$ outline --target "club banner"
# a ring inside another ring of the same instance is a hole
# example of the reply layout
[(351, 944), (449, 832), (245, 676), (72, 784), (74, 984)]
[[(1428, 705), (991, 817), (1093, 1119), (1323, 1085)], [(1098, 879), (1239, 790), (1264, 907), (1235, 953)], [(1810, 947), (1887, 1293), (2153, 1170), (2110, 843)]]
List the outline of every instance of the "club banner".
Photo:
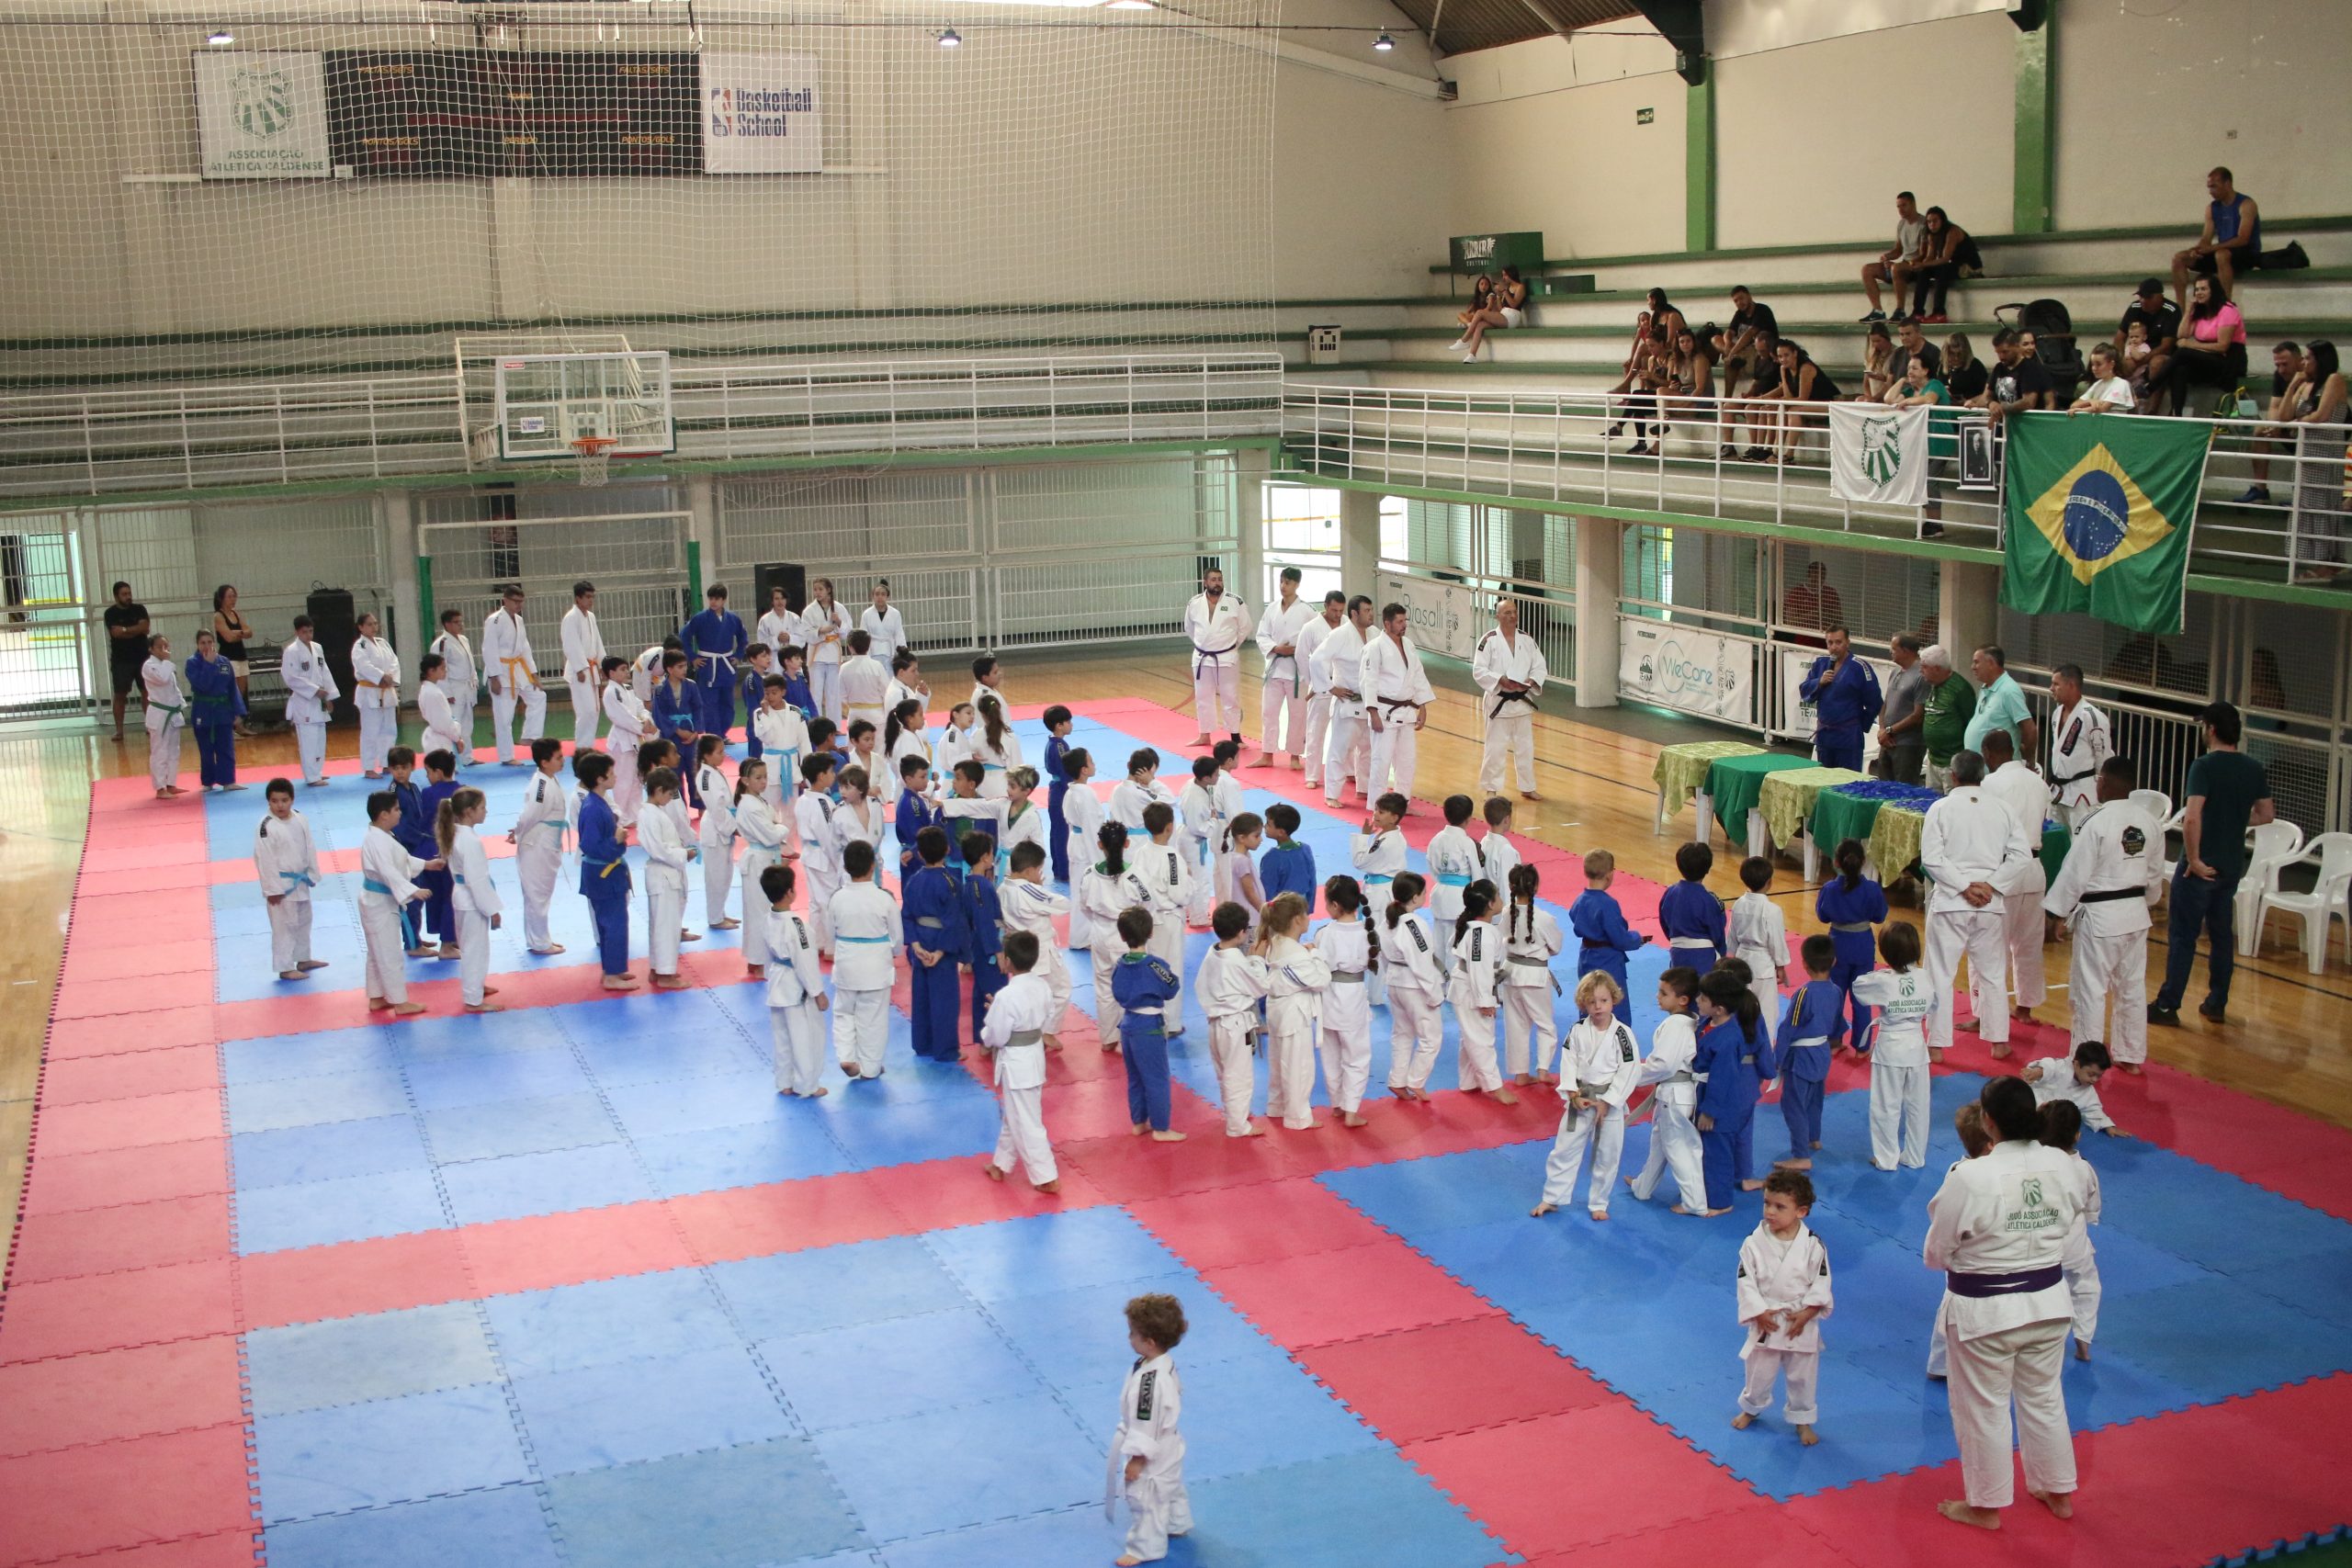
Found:
[(1755, 725), (1758, 721), (1756, 688), (1757, 644), (1643, 617), (1621, 616), (1620, 696), (1736, 725)]
[(1928, 502), (1928, 436), (1930, 411), (1926, 407), (1894, 409), (1872, 403), (1833, 402), (1828, 407), (1833, 494), (1845, 501), (1917, 507)]
[(705, 53), (700, 56), (704, 119), (703, 162), (706, 174), (820, 173), (823, 169), (821, 126), (819, 106), (820, 60), (816, 55)]
[(2081, 417), (2042, 412), (2007, 421), (2002, 603), (2027, 614), (2086, 613), (2127, 629), (2161, 635), (2181, 633), (2190, 538), (2211, 439), (2211, 428), (2202, 423), (2104, 413)]
[(193, 54), (202, 175), (205, 179), (333, 178), (322, 53), (297, 51), (227, 51), (209, 50)]
[(1421, 652), (1466, 660), (1475, 654), (1476, 640), (1482, 630), (1472, 592), (1464, 585), (1396, 574), (1384, 574), (1379, 581), (1378, 604), (1399, 603), (1408, 608), (1408, 631)]

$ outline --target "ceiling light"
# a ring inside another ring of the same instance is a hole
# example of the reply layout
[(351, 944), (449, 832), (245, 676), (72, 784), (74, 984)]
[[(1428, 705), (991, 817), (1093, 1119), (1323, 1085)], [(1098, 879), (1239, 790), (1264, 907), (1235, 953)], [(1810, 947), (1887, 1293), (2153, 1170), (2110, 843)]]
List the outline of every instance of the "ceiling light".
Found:
[(940, 47), (949, 49), (960, 47), (962, 40), (959, 35), (952, 27), (937, 35), (936, 40)]
[(206, 40), (209, 46), (218, 48), (228, 47), (235, 42), (233, 33), (224, 28), (216, 29), (209, 33)]
[(1378, 35), (1372, 46), (1375, 51), (1385, 52), (1392, 51), (1395, 47), (1395, 41), (1388, 32), (1383, 31)]

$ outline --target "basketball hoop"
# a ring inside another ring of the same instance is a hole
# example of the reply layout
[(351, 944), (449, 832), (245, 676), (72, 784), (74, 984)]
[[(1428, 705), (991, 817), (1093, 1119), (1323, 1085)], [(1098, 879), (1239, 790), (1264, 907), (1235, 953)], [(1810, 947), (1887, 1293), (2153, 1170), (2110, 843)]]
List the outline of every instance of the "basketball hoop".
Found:
[(601, 487), (608, 482), (610, 453), (620, 444), (616, 436), (585, 435), (574, 439), (571, 444), (577, 456), (579, 467), (579, 483), (584, 487)]

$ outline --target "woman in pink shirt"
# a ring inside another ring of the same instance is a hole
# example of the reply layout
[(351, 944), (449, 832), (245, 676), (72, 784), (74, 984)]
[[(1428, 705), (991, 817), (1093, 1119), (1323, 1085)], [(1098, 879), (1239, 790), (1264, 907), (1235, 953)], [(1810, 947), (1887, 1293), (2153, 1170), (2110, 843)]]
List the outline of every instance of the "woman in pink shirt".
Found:
[(2178, 344), (2162, 379), (2168, 391), (2171, 413), (2181, 414), (2190, 385), (2233, 389), (2245, 382), (2247, 367), (2245, 323), (2238, 308), (2229, 300), (2226, 288), (2215, 277), (2199, 277), (2192, 284)]

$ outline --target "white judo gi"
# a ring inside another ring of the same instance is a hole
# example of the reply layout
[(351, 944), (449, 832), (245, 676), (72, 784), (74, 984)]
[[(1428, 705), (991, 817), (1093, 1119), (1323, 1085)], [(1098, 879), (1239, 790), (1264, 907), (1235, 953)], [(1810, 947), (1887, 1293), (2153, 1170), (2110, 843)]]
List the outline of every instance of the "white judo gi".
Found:
[[(1123, 1495), (1128, 1506), (1130, 1522), (1123, 1553), (1145, 1562), (1165, 1557), (1169, 1537), (1189, 1534), (1193, 1521), (1182, 1473), (1185, 1442), (1176, 1426), (1181, 1413), (1181, 1393), (1171, 1356), (1164, 1354), (1136, 1362), (1123, 1384), (1118, 1425), (1108, 1460), (1105, 1501), (1107, 1513), (1115, 1495)], [(1123, 1477), (1128, 1461), (1140, 1458), (1144, 1462), (1140, 1475), (1130, 1483)]]
[(853, 624), (846, 609), (837, 602), (826, 606), (812, 598), (800, 613), (799, 625), (805, 653), (805, 666), (811, 695), (820, 716), (843, 723), (840, 675), (846, 640)]
[(1001, 1129), (991, 1166), (1005, 1175), (1023, 1168), (1035, 1186), (1057, 1180), (1058, 1170), (1043, 1116), (1043, 1094), (1046, 1079), (1046, 1053), (1041, 1039), (1048, 1027), (1052, 996), (1044, 979), (1034, 972), (1012, 975), (989, 1003), (978, 1043), (994, 1057), (993, 1077), (1000, 1098)]
[[(1778, 1373), (1786, 1372), (1785, 1419), (1792, 1426), (1811, 1426), (1817, 1418), (1817, 1382), (1822, 1341), (1818, 1324), (1833, 1308), (1832, 1279), (1825, 1247), (1810, 1228), (1800, 1220), (1795, 1235), (1785, 1242), (1763, 1222), (1741, 1244), (1736, 1292), (1738, 1318), (1747, 1331), (1739, 1355), (1746, 1367), (1745, 1385), (1737, 1402), (1742, 1413), (1756, 1416), (1770, 1408)], [(1784, 1327), (1788, 1314), (1815, 1306), (1821, 1311), (1792, 1337)], [(1767, 1334), (1755, 1320), (1767, 1311), (1781, 1314), (1774, 1329)]]
[(830, 898), (825, 908), (835, 943), (833, 1015), (835, 1055), (846, 1072), (856, 1077), (870, 1078), (881, 1076), (888, 1040), (890, 998), (901, 933), (898, 903), (870, 879), (842, 885)]
[(1185, 609), (1182, 625), (1193, 648), (1193, 679), (1197, 729), (1204, 735), (1219, 730), (1238, 736), (1241, 728), (1241, 711), (1238, 694), (1240, 646), (1247, 637), (1250, 625), (1243, 602), (1228, 592), (1212, 601), (1205, 592), (1194, 595)]
[(489, 860), (479, 837), (471, 827), (457, 826), (447, 857), (453, 883), (452, 906), (457, 919), (460, 951), (459, 974), (462, 998), (467, 1006), (482, 1006), (491, 955), (490, 934), (494, 921), (503, 914), (503, 903), (492, 883)]
[(628, 686), (616, 682), (604, 687), (603, 705), (609, 726), (603, 745), (614, 761), (612, 801), (620, 824), (633, 827), (642, 802), (643, 789), (638, 765), (638, 750), (653, 730), (653, 722), (644, 701)]
[[(1508, 638), (1499, 628), (1487, 631), (1476, 647), (1472, 677), (1483, 694), (1479, 704), (1485, 728), (1478, 783), (1481, 793), (1495, 794), (1503, 788), (1506, 760), (1514, 760), (1517, 786), (1523, 795), (1535, 790), (1533, 728), (1534, 697), (1542, 692), (1548, 679), (1548, 666), (1534, 638), (1521, 631)], [(1503, 693), (1498, 688), (1505, 679), (1526, 683), (1525, 693)]]
[(1436, 700), (1416, 644), (1409, 635), (1396, 640), (1382, 633), (1368, 640), (1362, 662), (1368, 722), (1374, 725), (1364, 792), (1372, 799), (1388, 789), (1411, 797), (1417, 768), (1418, 734), (1428, 705)]
[(802, 916), (791, 910), (775, 911), (763, 900), (756, 906), (747, 905), (746, 933), (757, 926), (762, 931), (761, 946), (766, 966), (764, 978), (771, 1026), (773, 1070), (777, 1092), (808, 1096), (820, 1091), (824, 1055), (823, 1013), (827, 1009), (823, 975), (811, 934)]
[(289, 692), (285, 710), (287, 721), (295, 729), (300, 770), (307, 784), (324, 783), (323, 764), (326, 728), (333, 704), (341, 694), (320, 647), (313, 641), (299, 635), (282, 649), (280, 674)]
[(594, 746), (597, 739), (602, 678), (600, 671), (606, 650), (594, 612), (583, 610), (576, 603), (564, 615), (560, 626), (566, 683), (573, 715), (575, 750)]
[(357, 903), (367, 956), (365, 996), (399, 1005), (407, 1001), (404, 952), (400, 912), (401, 905), (422, 896), (412, 878), (425, 869), (427, 862), (408, 852), (385, 830), (371, 824), (364, 835), (361, 852), (362, 890)]
[(1314, 1127), (1311, 1099), (1315, 1077), (1317, 1039), (1323, 995), (1330, 984), (1331, 971), (1320, 953), (1286, 935), (1273, 938), (1267, 953), (1268, 1080), (1268, 1115), (1291, 1130)]
[[(508, 612), (503, 606), (484, 619), (481, 654), (491, 690), (496, 760), (503, 764), (513, 760), (517, 740), (526, 744), (543, 736), (546, 702), (526, 626), (521, 615)], [(513, 723), (518, 703), (524, 711), (518, 734)]]
[[(704, 804), (695, 836), (702, 860), (707, 926), (717, 927), (728, 919), (729, 897), (734, 883), (734, 846), (737, 831), (732, 783), (719, 768), (707, 763), (697, 766), (696, 789)], [(762, 900), (751, 899), (745, 905), (747, 918)]]
[(1421, 912), (1402, 912), (1391, 926), (1384, 890), (1375, 929), (1379, 933), (1383, 974), (1392, 1028), (1389, 1088), (1393, 1094), (1401, 1089), (1424, 1090), (1442, 1046), (1442, 1021), (1440, 1005), (1446, 981), (1436, 953), (1437, 944)]
[(1057, 918), (1071, 914), (1072, 901), (1042, 883), (1009, 874), (998, 886), (1001, 922), (1006, 931), (1024, 931), (1037, 938), (1039, 957), (1031, 972), (1047, 987), (1046, 1021), (1040, 1026), (1046, 1034), (1058, 1036), (1065, 1019), (1073, 987), (1062, 938), (1054, 926)]
[[(1599, 1217), (1607, 1214), (1622, 1154), (1626, 1104), (1641, 1077), (1641, 1061), (1634, 1032), (1623, 1019), (1612, 1018), (1607, 1029), (1596, 1029), (1589, 1019), (1581, 1018), (1569, 1029), (1563, 1051), (1562, 1095), (1563, 1115), (1546, 1162), (1542, 1201), (1557, 1207), (1571, 1201), (1588, 1144), (1593, 1148), (1591, 1172), (1587, 1190), (1588, 1212)], [(1578, 1097), (1595, 1102), (1580, 1110), (1573, 1101)]]
[(1363, 664), (1367, 643), (1365, 632), (1351, 621), (1344, 620), (1317, 639), (1310, 662), (1311, 676), (1329, 703), (1322, 776), (1326, 806), (1337, 807), (1344, 783), (1353, 780), (1367, 803), (1375, 793), (1371, 783), (1370, 737), (1366, 717)]
[(396, 739), (400, 701), (400, 670), (397, 657), (388, 638), (361, 637), (356, 639), (350, 654), (355, 685), (354, 696), (359, 721), (359, 761), (364, 773), (380, 774), (387, 769), (386, 755)]
[(761, 886), (762, 874), (781, 862), (783, 835), (775, 814), (763, 795), (745, 795), (735, 802), (735, 827), (745, 846), (741, 862), (742, 923), (740, 947), (747, 967), (759, 968), (770, 963), (775, 922), (766, 916), (771, 906)]
[(282, 976), (296, 972), (311, 958), (312, 893), (321, 874), (310, 826), (299, 810), (291, 810), (284, 820), (266, 813), (256, 829), (254, 854), (257, 879), (266, 904), (271, 941), (273, 972)]
[(434, 639), (429, 650), (444, 659), (444, 671), (437, 684), (447, 702), (447, 711), (453, 731), (462, 738), (455, 750), (460, 766), (469, 761), (481, 676), (472, 645), (463, 634), (444, 631)]
[(2108, 715), (2085, 699), (2068, 709), (2053, 709), (2045, 730), (2052, 739), (2048, 777), (2055, 805), (2071, 831), (2077, 831), (2098, 805), (2097, 775), (2103, 763), (2116, 753)]
[(2048, 915), (2071, 922), (2069, 1048), (2091, 1039), (2106, 1043), (2116, 1063), (2143, 1064), (2147, 1055), (2146, 974), (2151, 910), (2166, 886), (2163, 857), (2163, 829), (2151, 814), (2127, 799), (2102, 803), (2077, 825), (2066, 859), (2041, 906)]
[[(1309, 686), (1306, 664), (1297, 642), (1306, 625), (1319, 618), (1306, 602), (1295, 598), (1269, 604), (1259, 618), (1255, 638), (1263, 660), (1261, 750), (1269, 754), (1282, 751), (1296, 759), (1307, 744)], [(1291, 652), (1277, 652), (1287, 646)]]
[(1333, 1107), (1344, 1115), (1358, 1113), (1368, 1083), (1372, 1052), (1369, 976), (1372, 939), (1364, 919), (1333, 918), (1317, 928), (1312, 944), (1329, 970), (1329, 986), (1324, 995), (1317, 1044), (1327, 1096)]
[[(1453, 945), (1447, 992), (1457, 1022), (1457, 1079), (1462, 1089), (1499, 1090), (1503, 1082), (1496, 1048), (1501, 1005), (1501, 971), (1505, 965), (1505, 942), (1501, 931), (1490, 921), (1472, 920)], [(1440, 931), (1450, 931), (1455, 922), (1441, 921)]]
[(170, 660), (150, 657), (141, 666), (142, 724), (149, 737), (151, 782), (157, 792), (175, 785), (186, 727), (187, 699), (181, 688), (178, 669)]
[[(2042, 906), (2048, 880), (2039, 854), (2044, 825), (2052, 811), (2051, 793), (2041, 775), (2022, 761), (2013, 760), (1989, 773), (1982, 788), (2011, 809), (2032, 852), (2030, 865), (2006, 889), (2001, 902), (2010, 983), (2018, 1007), (2030, 1009), (2042, 1005), (2047, 995), (2043, 959), (2045, 924)], [(2007, 1002), (2006, 996), (1979, 998), (1979, 1009)]]
[(1132, 859), (1132, 852), (1118, 872), (1108, 872), (1099, 861), (1089, 865), (1080, 878), (1080, 906), (1085, 915), (1090, 944), (1090, 964), (1095, 998), (1094, 1013), (1098, 1040), (1105, 1050), (1117, 1049), (1123, 1011), (1114, 998), (1113, 988), (1114, 969), (1127, 949), (1115, 926), (1119, 915), (1130, 907), (1149, 909), (1153, 894)]
[(1629, 1188), (1635, 1199), (1648, 1201), (1665, 1173), (1671, 1172), (1679, 1192), (1682, 1209), (1696, 1215), (1707, 1213), (1701, 1141), (1693, 1121), (1698, 1091), (1692, 1071), (1697, 1039), (1695, 1024), (1688, 1013), (1664, 1016), (1655, 1031), (1634, 1087), (1653, 1086), (1651, 1134), (1645, 1164)]
[(1149, 893), (1148, 908), (1154, 923), (1147, 950), (1178, 976), (1179, 990), (1164, 1006), (1168, 1035), (1172, 1038), (1183, 1032), (1182, 1003), (1183, 944), (1186, 933), (1186, 911), (1193, 899), (1193, 868), (1186, 864), (1183, 851), (1173, 841), (1164, 844), (1148, 841), (1129, 844), (1127, 858)]
[(547, 953), (554, 948), (548, 919), (552, 895), (560, 872), (568, 829), (570, 806), (560, 781), (540, 773), (525, 785), (524, 797), (512, 834), (522, 897), (526, 945), (532, 953)]
[(648, 808), (641, 812), (637, 828), (637, 839), (645, 854), (648, 900), (648, 947), (651, 973), (660, 977), (678, 975), (684, 903), (687, 889), (688, 840), (667, 809)]
[(1302, 750), (1304, 784), (1310, 789), (1317, 786), (1323, 777), (1332, 704), (1329, 664), (1318, 666), (1314, 657), (1337, 626), (1345, 625), (1344, 617), (1335, 620), (1319, 612), (1309, 616), (1294, 636), (1294, 660), (1306, 680), (1306, 692), (1305, 733)]
[[(421, 682), (417, 694), (417, 705), (423, 729), (420, 750), (428, 754), (433, 750), (447, 750), (461, 765), (469, 749), (469, 734), (463, 728), (447, 692), (436, 682)], [(463, 723), (470, 726), (470, 715)]]
[(1939, 994), (1926, 972), (1916, 966), (1906, 970), (1882, 968), (1856, 977), (1851, 993), (1858, 1001), (1879, 1010), (1873, 1023), (1871, 1051), (1870, 1127), (1872, 1162), (1879, 1169), (1892, 1171), (1899, 1165), (1923, 1167), (1929, 1132), (1930, 1081), (1928, 1028), (1939, 1005), (1949, 1012), (1949, 985)]
[[(2010, 808), (1979, 786), (1957, 786), (1928, 808), (1922, 834), (1919, 860), (1934, 882), (1926, 917), (1926, 972), (1934, 1004), (1928, 1043), (1939, 1052), (1951, 1048), (1953, 1032), (1953, 988), (1962, 957), (1968, 959), (1980, 1036), (1988, 1043), (2006, 1044), (2009, 1034), (2009, 1010), (2006, 1003), (2007, 951), (2005, 895), (2037, 871), (2032, 848)], [(1970, 885), (1982, 882), (1994, 887), (1995, 900), (1982, 909), (1970, 905), (1962, 895)]]
[(1505, 1070), (1511, 1078), (1523, 1079), (1532, 1072), (1551, 1072), (1559, 1040), (1554, 1004), (1560, 988), (1549, 966), (1563, 950), (1565, 936), (1555, 919), (1538, 906), (1507, 905), (1500, 923), (1506, 945), (1502, 987), (1505, 1030)]

